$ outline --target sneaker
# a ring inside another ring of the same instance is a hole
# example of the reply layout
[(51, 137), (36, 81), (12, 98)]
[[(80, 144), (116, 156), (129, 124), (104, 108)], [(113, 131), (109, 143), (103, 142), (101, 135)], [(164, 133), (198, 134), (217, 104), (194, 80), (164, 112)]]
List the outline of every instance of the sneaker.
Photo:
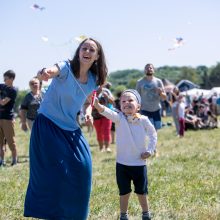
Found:
[(151, 220), (151, 217), (150, 212), (143, 212), (142, 215), (142, 220)]
[(126, 213), (124, 213), (120, 215), (120, 219), (118, 220), (130, 220), (128, 218), (128, 214)]
[(113, 151), (109, 148), (108, 148), (105, 150), (109, 153)]
[(17, 159), (13, 159), (11, 163), (11, 166), (13, 166), (17, 164)]
[(142, 220), (151, 220), (151, 217), (147, 216), (143, 216), (142, 214)]
[(120, 217), (120, 220), (129, 220), (128, 217)]

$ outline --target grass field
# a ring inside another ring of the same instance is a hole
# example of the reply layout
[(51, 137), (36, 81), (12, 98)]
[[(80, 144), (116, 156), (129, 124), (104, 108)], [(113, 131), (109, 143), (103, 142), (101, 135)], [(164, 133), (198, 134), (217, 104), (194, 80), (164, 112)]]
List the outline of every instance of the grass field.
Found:
[[(164, 127), (159, 133), (158, 148), (159, 156), (148, 160), (149, 196), (150, 206), (154, 220), (220, 220), (220, 129), (193, 131), (187, 131), (185, 137), (180, 139), (175, 136), (174, 127)], [(19, 155), (19, 164), (13, 167), (10, 166), (10, 152), (7, 147), (7, 167), (0, 167), (0, 220), (18, 220), (25, 219), (23, 216), (23, 206), (25, 194), (29, 176), (29, 164), (28, 151), (29, 133), (25, 133), (21, 131), (17, 122), (16, 127), (16, 138)], [(118, 219), (119, 211), (118, 192), (115, 180), (115, 145), (112, 145), (113, 153), (99, 153), (94, 132), (90, 138), (88, 133), (84, 132), (90, 142), (93, 159), (93, 183), (90, 207), (90, 220), (114, 220)], [(132, 194), (129, 204), (129, 214), (131, 220), (136, 220), (141, 219), (141, 211), (135, 194)], [(165, 121), (170, 119), (166, 117)]]

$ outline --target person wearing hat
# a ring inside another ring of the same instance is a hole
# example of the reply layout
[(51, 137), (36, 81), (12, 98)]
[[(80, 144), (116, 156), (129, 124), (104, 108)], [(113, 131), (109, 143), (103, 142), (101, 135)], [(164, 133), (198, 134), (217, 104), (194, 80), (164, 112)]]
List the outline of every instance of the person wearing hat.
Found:
[[(106, 107), (98, 102), (98, 99), (95, 100), (94, 106), (100, 113), (114, 122), (116, 131), (116, 146), (117, 150), (116, 155), (116, 176), (120, 199), (120, 220), (128, 220), (128, 203), (131, 191), (131, 181), (133, 181), (134, 187), (134, 191), (137, 195), (142, 209), (142, 220), (151, 220), (149, 209), (149, 206), (147, 197), (148, 191), (148, 183), (147, 172), (146, 159), (153, 155), (157, 141), (157, 133), (153, 125), (147, 117), (138, 113), (141, 105), (141, 98), (138, 92), (132, 89), (129, 89), (122, 92), (120, 100), (121, 111), (116, 112)], [(147, 136), (150, 139), (147, 146)]]

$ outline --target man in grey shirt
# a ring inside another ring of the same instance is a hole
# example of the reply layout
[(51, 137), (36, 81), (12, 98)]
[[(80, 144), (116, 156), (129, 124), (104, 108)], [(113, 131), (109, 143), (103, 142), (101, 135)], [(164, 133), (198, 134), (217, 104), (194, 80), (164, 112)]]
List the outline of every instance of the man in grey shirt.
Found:
[(146, 64), (145, 69), (145, 76), (138, 80), (136, 85), (136, 89), (139, 93), (141, 97), (142, 101), (141, 108), (141, 114), (148, 116), (148, 117), (154, 126), (156, 130), (160, 129), (162, 127), (161, 118), (161, 112), (160, 114), (161, 106), (160, 101), (166, 99), (166, 95), (162, 81), (158, 78), (154, 76), (155, 70), (153, 64)]

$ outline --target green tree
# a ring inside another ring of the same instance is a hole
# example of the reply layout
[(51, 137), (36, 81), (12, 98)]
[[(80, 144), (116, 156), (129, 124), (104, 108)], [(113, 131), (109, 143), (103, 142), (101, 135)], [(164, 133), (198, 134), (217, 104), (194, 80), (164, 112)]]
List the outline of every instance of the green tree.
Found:
[(130, 89), (135, 89), (137, 81), (137, 79), (132, 79), (128, 82), (127, 87)]
[(115, 90), (114, 88), (120, 85), (124, 86), (125, 88), (129, 88), (131, 85), (133, 89), (134, 87), (134, 81), (136, 85), (136, 81), (143, 76), (143, 72), (139, 70), (133, 69), (126, 70), (113, 72), (109, 75), (109, 79), (108, 80), (114, 85), (112, 89), (113, 91)]
[(220, 85), (220, 62), (218, 63), (217, 64), (217, 65), (211, 70), (209, 78), (210, 83), (212, 87), (219, 87)]
[(171, 66), (163, 66), (156, 69), (156, 76), (162, 79), (167, 79), (173, 83), (176, 84), (179, 80), (180, 82), (181, 68), (179, 67), (173, 66), (169, 67)]
[(208, 67), (204, 66), (205, 65), (201, 65), (196, 68), (196, 72), (197, 72), (201, 79), (201, 83), (200, 84), (202, 88), (206, 89), (210, 89), (211, 86), (209, 80), (208, 71), (209, 71)]
[(120, 85), (116, 86), (113, 92), (114, 95), (116, 96), (117, 93), (120, 92), (124, 91), (126, 88), (124, 85)]
[(197, 73), (196, 71), (197, 70), (191, 67), (184, 67), (186, 66), (180, 68), (181, 71), (180, 76), (180, 80), (182, 79), (186, 79), (197, 84), (200, 84), (201, 82), (200, 78)]

